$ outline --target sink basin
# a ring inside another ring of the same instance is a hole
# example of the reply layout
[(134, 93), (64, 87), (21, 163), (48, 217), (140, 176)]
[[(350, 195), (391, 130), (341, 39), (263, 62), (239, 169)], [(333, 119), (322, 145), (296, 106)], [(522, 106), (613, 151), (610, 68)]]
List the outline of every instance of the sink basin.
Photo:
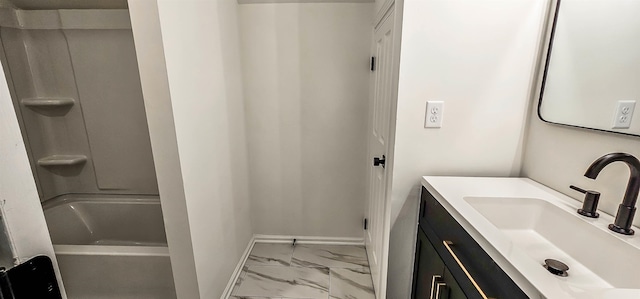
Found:
[(533, 198), (496, 198), (466, 197), (465, 201), (469, 204), (511, 240), (514, 246), (521, 250), (525, 251), (527, 255), (543, 264), (545, 259), (555, 259), (563, 262), (570, 267), (569, 275), (566, 279), (573, 284), (579, 284), (593, 287), (612, 288), (625, 288), (640, 289), (640, 280), (638, 276), (640, 265), (640, 250), (612, 234), (593, 225), (591, 219), (585, 219), (545, 200)]
[[(610, 231), (607, 226), (614, 221), (612, 216), (600, 211), (600, 218), (588, 218), (575, 213), (581, 203), (565, 195), (529, 179), (523, 178), (435, 177), (423, 177), (423, 185), (530, 298), (619, 299), (640, 298), (640, 234), (633, 236), (622, 235)], [(546, 259), (558, 260), (570, 267), (565, 277), (552, 274), (543, 267)]]

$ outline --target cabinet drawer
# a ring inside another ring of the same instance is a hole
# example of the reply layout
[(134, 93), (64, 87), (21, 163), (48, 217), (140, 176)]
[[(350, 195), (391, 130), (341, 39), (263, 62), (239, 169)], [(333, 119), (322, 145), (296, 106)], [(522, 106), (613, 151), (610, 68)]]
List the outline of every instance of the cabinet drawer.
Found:
[[(419, 222), (420, 227), (424, 232), (465, 294), (469, 298), (483, 298), (478, 287), (488, 298), (509, 299), (528, 298), (511, 279), (472, 238), (464, 229), (429, 192), (423, 186), (421, 198), (421, 208)], [(476, 281), (478, 288), (473, 284), (464, 269)], [(448, 241), (448, 246), (444, 245), (444, 241)]]

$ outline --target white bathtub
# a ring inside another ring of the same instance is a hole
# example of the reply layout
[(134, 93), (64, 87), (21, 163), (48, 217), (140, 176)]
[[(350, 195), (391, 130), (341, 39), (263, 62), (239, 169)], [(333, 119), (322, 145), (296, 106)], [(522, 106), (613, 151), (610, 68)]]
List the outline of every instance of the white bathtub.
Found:
[(70, 299), (110, 298), (176, 298), (160, 203), (158, 197), (83, 196), (73, 195), (66, 195), (47, 201), (43, 206), (66, 292)]

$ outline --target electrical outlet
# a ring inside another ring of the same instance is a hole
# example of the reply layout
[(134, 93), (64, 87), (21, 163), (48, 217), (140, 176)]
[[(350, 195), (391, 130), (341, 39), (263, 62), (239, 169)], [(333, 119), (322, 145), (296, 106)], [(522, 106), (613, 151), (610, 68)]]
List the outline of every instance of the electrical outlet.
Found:
[(613, 129), (626, 129), (630, 128), (631, 123), (635, 107), (636, 101), (618, 101), (614, 118), (613, 123)]
[(442, 127), (442, 125), (444, 102), (442, 101), (427, 101), (427, 106), (425, 118), (425, 128), (438, 128)]

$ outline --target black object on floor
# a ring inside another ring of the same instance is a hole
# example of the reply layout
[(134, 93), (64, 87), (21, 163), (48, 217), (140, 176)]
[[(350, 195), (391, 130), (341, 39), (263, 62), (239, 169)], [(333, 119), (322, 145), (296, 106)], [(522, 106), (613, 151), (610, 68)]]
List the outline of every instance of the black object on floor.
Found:
[(36, 256), (28, 261), (6, 271), (0, 271), (0, 299), (60, 299), (62, 298), (55, 274), (54, 268), (50, 258), (46, 256)]

